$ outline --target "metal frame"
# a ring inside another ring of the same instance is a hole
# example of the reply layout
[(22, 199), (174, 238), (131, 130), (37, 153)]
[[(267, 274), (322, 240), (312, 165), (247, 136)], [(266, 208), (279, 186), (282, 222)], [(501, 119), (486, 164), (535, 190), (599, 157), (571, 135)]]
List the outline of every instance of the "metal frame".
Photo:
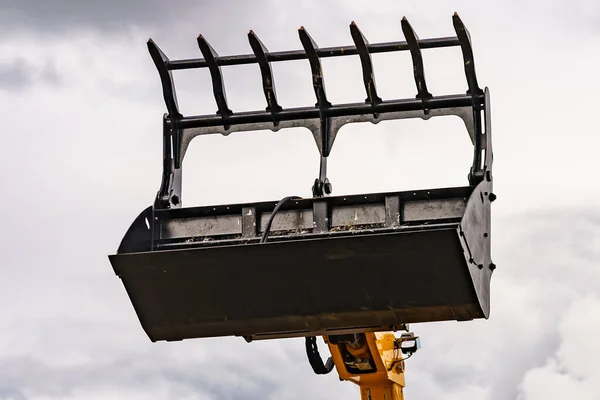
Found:
[[(182, 207), (181, 185), (182, 163), (189, 144), (195, 136), (220, 133), (224, 136), (237, 131), (270, 130), (274, 131), (294, 127), (304, 127), (311, 130), (321, 155), (318, 177), (313, 184), (313, 197), (322, 197), (330, 194), (333, 188), (327, 177), (327, 160), (339, 129), (347, 123), (366, 122), (377, 123), (381, 121), (409, 118), (428, 119), (435, 116), (456, 115), (464, 121), (474, 147), (473, 163), (469, 175), (469, 184), (474, 185), (481, 181), (486, 173), (491, 173), (491, 161), (484, 149), (492, 150), (482, 130), (482, 114), (486, 105), (486, 96), (477, 83), (470, 35), (458, 15), (453, 14), (453, 25), (457, 36), (420, 40), (406, 18), (402, 18), (402, 28), (406, 41), (370, 44), (354, 22), (349, 26), (354, 46), (319, 48), (303, 26), (298, 31), (303, 50), (270, 53), (254, 32), (250, 30), (248, 38), (253, 54), (220, 57), (201, 34), (196, 40), (204, 59), (170, 60), (152, 40), (148, 40), (148, 48), (160, 76), (167, 112), (163, 119), (163, 176), (154, 206), (156, 210)], [(426, 83), (421, 49), (440, 48), (458, 46), (462, 49), (465, 74), (468, 87), (466, 94), (435, 96), (429, 92)], [(411, 99), (382, 100), (377, 94), (371, 54), (410, 50), (412, 59), (417, 95)], [(362, 67), (366, 98), (364, 103), (332, 104), (327, 99), (320, 58), (339, 57), (359, 54)], [(314, 107), (282, 108), (277, 99), (271, 63), (308, 58), (313, 79), (313, 85), (317, 102)], [(259, 64), (267, 107), (264, 111), (234, 112), (228, 107), (221, 67), (242, 64)], [(206, 67), (211, 75), (213, 92), (218, 110), (213, 115), (183, 116), (179, 110), (172, 71)]]

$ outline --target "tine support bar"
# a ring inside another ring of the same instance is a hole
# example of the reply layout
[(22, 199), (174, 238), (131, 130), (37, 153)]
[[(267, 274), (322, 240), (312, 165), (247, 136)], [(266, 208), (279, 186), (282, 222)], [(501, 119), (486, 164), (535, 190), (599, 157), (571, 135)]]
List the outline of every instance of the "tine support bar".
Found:
[[(338, 129), (345, 124), (355, 122), (366, 122), (377, 123), (382, 120), (393, 119), (399, 119), (402, 114), (407, 116), (403, 118), (426, 118), (423, 112), (421, 99), (408, 99), (383, 101), (373, 106), (363, 103), (333, 105), (326, 110), (326, 115), (331, 121), (331, 136), (335, 137)], [(184, 117), (177, 123), (182, 131), (182, 142), (181, 157), (185, 156), (187, 147), (193, 138), (200, 135), (217, 134), (228, 135), (233, 132), (260, 130), (277, 130), (273, 125), (271, 114), (263, 110), (243, 113), (236, 113), (229, 117), (228, 122), (233, 126), (227, 131), (223, 130), (221, 117), (212, 115)], [(473, 124), (472, 101), (472, 96), (464, 94), (456, 95), (432, 97), (428, 104), (431, 115), (445, 110), (445, 115), (456, 115), (463, 119), (473, 143), (478, 135)], [(319, 130), (320, 114), (319, 109), (315, 107), (284, 109), (278, 114), (279, 128), (304, 127), (314, 132)], [(476, 102), (484, 102), (483, 95), (476, 98)], [(376, 120), (373, 116), (373, 112), (379, 115)], [(464, 113), (468, 110), (468, 116)]]
[[(408, 44), (404, 41), (399, 41), (395, 42), (389, 42), (372, 44), (368, 44), (367, 48), (370, 54), (384, 53), (409, 50)], [(358, 49), (353, 46), (337, 46), (339, 47), (321, 48), (317, 50), (317, 55), (321, 58), (335, 57), (355, 55), (359, 54)], [(216, 58), (217, 65), (222, 66), (228, 66), (252, 64), (258, 62), (254, 54), (226, 56)], [(302, 50), (272, 52), (266, 55), (269, 62), (276, 62), (300, 60), (308, 58), (306, 52)], [(443, 37), (439, 38), (425, 39), (420, 41), (420, 45), (421, 49), (426, 49), (452, 47), (459, 46), (459, 40), (455, 37)], [(180, 70), (202, 68), (206, 68), (209, 64), (203, 59), (188, 59), (184, 60), (172, 60), (167, 63), (168, 70)]]
[[(365, 101), (373, 105), (380, 103), (382, 100), (377, 94), (373, 67), (371, 57), (368, 48), (368, 42), (354, 21), (350, 25), (350, 31), (361, 61), (363, 75), (363, 79), (367, 97)], [(377, 118), (376, 112), (373, 117)]]
[[(373, 106), (364, 103), (338, 104), (333, 105), (324, 111), (325, 117), (342, 117), (371, 114), (374, 109), (378, 114), (422, 110), (421, 100), (414, 99), (407, 99), (387, 100)], [(435, 109), (465, 107), (472, 107), (473, 96), (462, 94), (453, 95), (439, 96), (432, 97), (429, 103), (430, 109)], [(179, 122), (179, 127), (185, 129), (215, 127), (214, 133), (220, 132), (217, 127), (221, 125), (219, 117), (211, 115), (183, 117)], [(293, 121), (320, 118), (321, 112), (317, 107), (303, 107), (299, 108), (282, 109), (278, 117), (280, 121)], [(228, 122), (232, 125), (263, 123), (271, 123), (271, 115), (264, 111), (251, 111), (242, 113), (235, 113), (228, 118)], [(474, 97), (476, 102), (483, 103), (484, 95)], [(295, 126), (303, 126), (306, 124), (298, 124)]]
[(198, 35), (197, 42), (198, 46), (203, 55), (203, 56), (207, 63), (212, 80), (213, 91), (218, 109), (217, 113), (223, 117), (224, 121), (224, 127), (226, 130), (230, 127), (225, 121), (228, 116), (232, 114), (232, 112), (228, 107), (227, 102), (221, 69), (216, 63), (217, 53), (202, 35)]
[(410, 50), (412, 60), (414, 77), (418, 93), (417, 93), (416, 98), (421, 99), (423, 103), (423, 107), (426, 113), (428, 112), (427, 101), (433, 96), (429, 92), (426, 84), (423, 60), (419, 44), (419, 40), (417, 35), (406, 18), (404, 16), (401, 22), (402, 29)]
[(273, 119), (274, 126), (278, 126), (277, 113), (282, 110), (282, 107), (278, 104), (275, 87), (272, 69), (270, 63), (267, 58), (268, 50), (253, 31), (251, 29), (248, 34), (249, 43), (254, 53), (260, 68), (262, 78), (264, 95), (267, 102), (267, 111), (271, 112)]

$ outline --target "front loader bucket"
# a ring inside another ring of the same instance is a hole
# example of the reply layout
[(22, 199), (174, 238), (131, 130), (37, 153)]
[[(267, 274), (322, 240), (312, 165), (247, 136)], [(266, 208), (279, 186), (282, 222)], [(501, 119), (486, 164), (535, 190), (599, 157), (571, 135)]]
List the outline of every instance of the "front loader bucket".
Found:
[[(491, 260), (491, 202), (496, 198), (492, 190), (492, 152), (489, 91), (478, 88), (469, 35), (458, 15), (453, 16), (457, 37), (419, 40), (405, 18), (401, 23), (406, 41), (369, 45), (354, 23), (350, 27), (355, 46), (319, 49), (303, 27), (299, 32), (304, 51), (269, 53), (253, 32), (248, 35), (254, 55), (219, 57), (201, 35), (197, 40), (204, 59), (171, 61), (151, 41), (147, 44), (160, 74), (168, 112), (163, 121), (164, 170), (162, 183), (154, 204), (143, 211), (131, 225), (116, 254), (109, 257), (115, 272), (121, 278), (142, 325), (152, 341), (224, 336), (244, 336), (247, 340), (402, 329), (408, 323), (489, 318), (491, 274), (495, 267)], [(338, 129), (348, 123), (409, 118), (428, 118), (443, 115), (455, 115), (463, 119), (475, 149), (467, 186), (415, 191), (331, 196), (332, 186), (326, 176), (326, 163)], [(181, 201), (181, 166), (190, 139), (198, 135), (267, 129), (275, 130), (302, 125), (312, 131), (321, 155), (319, 177), (314, 181), (312, 198), (289, 198), (279, 201), (183, 208)], [(428, 92), (424, 77), (421, 48), (461, 46), (468, 88), (468, 93), (435, 97)], [(326, 100), (320, 57), (356, 55), (361, 59), (367, 96), (365, 103), (333, 105)], [(382, 100), (376, 92), (370, 53), (410, 50), (418, 94), (414, 99)], [(317, 106), (285, 110), (276, 99), (270, 62), (307, 58), (311, 67)], [(259, 63), (267, 104), (266, 111), (234, 113), (227, 106), (220, 66)], [(214, 115), (186, 117), (178, 112), (171, 70), (208, 67), (212, 76), (213, 90), (219, 111)]]

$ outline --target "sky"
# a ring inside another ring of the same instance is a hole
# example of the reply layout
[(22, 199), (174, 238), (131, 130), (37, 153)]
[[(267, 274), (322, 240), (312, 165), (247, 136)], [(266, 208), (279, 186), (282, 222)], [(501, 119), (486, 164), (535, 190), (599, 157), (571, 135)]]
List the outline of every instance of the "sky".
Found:
[[(201, 33), (221, 55), (250, 53), (246, 33), (252, 28), (271, 51), (301, 49), (297, 29), (303, 25), (320, 47), (352, 44), (348, 26), (354, 20), (370, 42), (403, 40), (400, 21), (405, 15), (421, 38), (454, 35), (451, 16), (458, 11), (471, 34), (479, 83), (491, 91), (496, 201), (493, 206), (492, 251), (497, 268), (492, 279), (491, 312), (489, 320), (411, 325), (424, 345), (407, 363), (406, 399), (548, 400), (568, 398), (597, 399), (600, 390), (599, 343), (595, 336), (600, 328), (600, 181), (596, 177), (600, 169), (594, 107), (599, 93), (600, 4), (591, 0), (478, 2), (472, 1), (431, 1), (404, 7), (398, 1), (294, 1), (257, 0), (253, 2), (211, 1), (106, 0), (102, 2), (0, 0), (0, 111), (3, 122), (0, 179), (3, 188), (0, 239), (2, 290), (0, 294), (0, 399), (271, 399), (281, 400), (359, 398), (357, 387), (332, 375), (314, 376), (306, 359), (302, 338), (248, 343), (239, 337), (151, 343), (141, 328), (125, 291), (108, 262), (133, 219), (154, 200), (161, 173), (161, 118), (165, 110), (158, 76), (145, 45), (151, 37), (171, 59), (201, 57), (194, 40)], [(411, 120), (349, 126), (341, 129), (330, 157), (329, 174), (335, 195), (465, 185), (472, 149), (462, 122), (449, 116), (426, 121)], [(318, 151), (308, 130), (206, 136), (193, 140), (184, 163), (183, 206), (278, 199), (290, 195), (308, 196), (318, 169)], [(458, 48), (423, 51), (428, 85), (434, 95), (462, 93), (467, 89)], [(413, 97), (415, 92), (409, 53), (373, 56), (379, 95), (385, 99)], [(343, 103), (365, 100), (358, 57), (322, 62), (330, 102)], [(235, 111), (263, 109), (264, 103), (258, 66), (226, 67), (223, 71), (229, 105)], [(274, 65), (279, 102), (285, 107), (314, 105), (309, 64), (302, 60)], [(206, 69), (175, 73), (180, 109), (185, 115), (214, 113), (216, 109)]]

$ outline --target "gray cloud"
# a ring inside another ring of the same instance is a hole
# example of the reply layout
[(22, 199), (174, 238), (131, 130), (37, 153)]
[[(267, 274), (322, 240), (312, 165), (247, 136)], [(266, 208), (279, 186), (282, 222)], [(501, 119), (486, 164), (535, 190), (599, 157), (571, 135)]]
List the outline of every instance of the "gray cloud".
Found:
[(95, 360), (91, 362), (68, 365), (52, 365), (33, 356), (3, 358), (0, 369), (0, 398), (36, 398), (42, 396), (49, 396), (53, 398), (87, 398), (86, 393), (122, 395), (133, 392), (144, 393), (148, 396), (159, 394), (160, 398), (184, 398), (191, 396), (210, 399), (217, 398), (225, 398), (235, 400), (264, 397), (269, 399), (271, 390), (277, 386), (275, 377), (249, 370), (239, 370), (237, 361), (217, 360), (212, 366), (208, 363), (189, 363), (182, 364), (169, 357), (160, 357), (155, 354), (126, 352), (108, 361)]
[(19, 57), (9, 62), (0, 62), (0, 90), (5, 90), (12, 91), (25, 89), (38, 84), (60, 85), (62, 81), (62, 78), (55, 65), (51, 62), (47, 62), (42, 66), (36, 66), (24, 59)]
[[(246, 2), (210, 0), (179, 0), (175, 2), (156, 0), (145, 1), (141, 0), (115, 0), (82, 2), (74, 0), (60, 0), (49, 2), (42, 2), (34, 0), (0, 0), (0, 7), (3, 11), (0, 17), (0, 30), (7, 33), (24, 32), (34, 32), (39, 35), (66, 34), (83, 31), (97, 31), (107, 35), (121, 34), (140, 27), (164, 30), (172, 32), (182, 26), (193, 24), (197, 26), (217, 24), (226, 28), (240, 18), (247, 17), (260, 10)], [(195, 22), (189, 20), (189, 14), (197, 14), (198, 18)]]
[(600, 327), (600, 299), (597, 293), (592, 295), (583, 296), (572, 303), (568, 310), (557, 320), (558, 330), (560, 334), (560, 343), (549, 356), (543, 365), (527, 371), (519, 388), (518, 400), (540, 400), (550, 398), (558, 393), (568, 394), (569, 397), (581, 399), (593, 399), (597, 397), (597, 383), (600, 378), (600, 369), (597, 365), (596, 356), (600, 350), (600, 346), (595, 338)]
[[(44, 31), (59, 30), (68, 31), (78, 27), (94, 27), (102, 30), (127, 29), (132, 25), (160, 24), (162, 22), (170, 21), (170, 17), (181, 14), (181, 10), (196, 6), (200, 2), (189, 0), (179, 0), (176, 6), (169, 2), (154, 0), (149, 1), (137, 0), (129, 0), (125, 1), (111, 0), (99, 2), (83, 2), (67, 0), (59, 0), (51, 2), (41, 2), (33, 0), (1, 0), (0, 7), (4, 10), (3, 14), (4, 18), (2, 22), (16, 28), (25, 28), (37, 31)], [(210, 6), (215, 3), (210, 0), (202, 0), (203, 6)]]
[(303, 347), (299, 339), (277, 344), (261, 343), (246, 344), (242, 339), (212, 339), (179, 343), (151, 343), (140, 335), (136, 324), (130, 324), (124, 329), (117, 324), (104, 324), (94, 321), (70, 324), (69, 333), (65, 332), (64, 326), (56, 319), (44, 324), (44, 345), (37, 344), (32, 346), (29, 354), (3, 354), (0, 358), (0, 400), (55, 398), (70, 399), (127, 398), (177, 399), (299, 399), (310, 398), (326, 400), (331, 389), (352, 394), (354, 388), (343, 385), (334, 379), (316, 380), (311, 387), (299, 388), (297, 381), (315, 379), (302, 353)]

